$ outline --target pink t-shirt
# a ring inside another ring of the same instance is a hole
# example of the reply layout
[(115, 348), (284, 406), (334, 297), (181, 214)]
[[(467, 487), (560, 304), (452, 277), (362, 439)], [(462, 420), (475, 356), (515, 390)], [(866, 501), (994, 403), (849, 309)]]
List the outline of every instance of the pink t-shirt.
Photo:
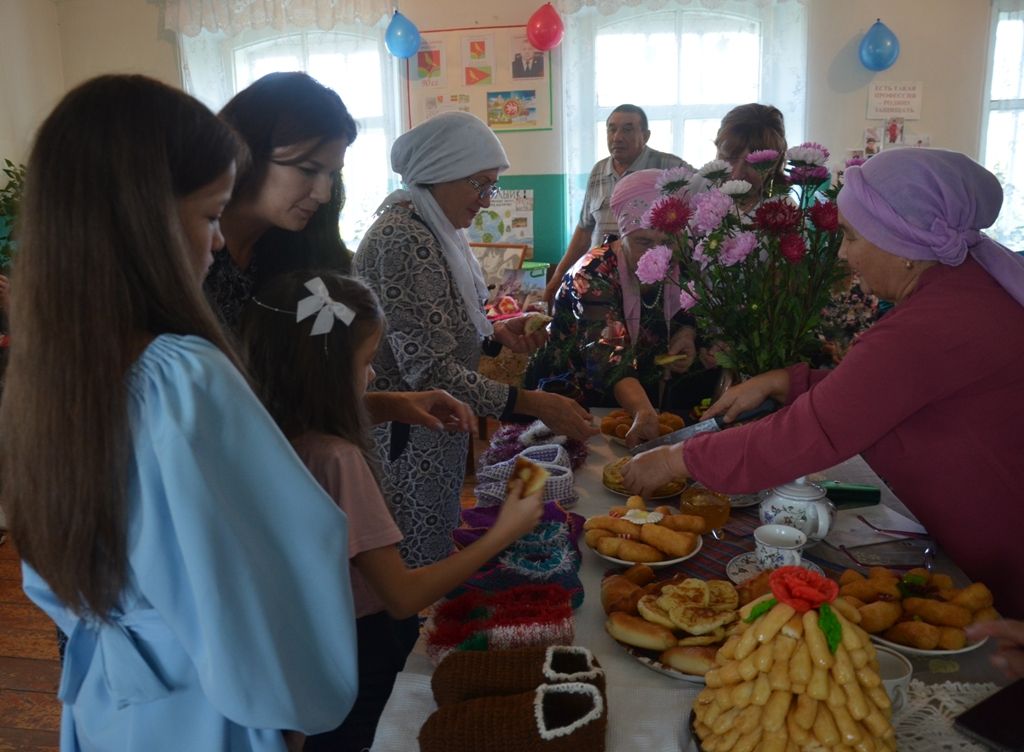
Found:
[[(359, 449), (348, 441), (335, 436), (310, 431), (292, 442), (297, 453), (315, 478), (345, 513), (348, 518), (350, 560), (361, 552), (396, 544), (401, 540), (402, 536), (388, 509), (375, 478)], [(384, 604), (357, 569), (350, 565), (352, 591), (357, 618), (383, 611)]]

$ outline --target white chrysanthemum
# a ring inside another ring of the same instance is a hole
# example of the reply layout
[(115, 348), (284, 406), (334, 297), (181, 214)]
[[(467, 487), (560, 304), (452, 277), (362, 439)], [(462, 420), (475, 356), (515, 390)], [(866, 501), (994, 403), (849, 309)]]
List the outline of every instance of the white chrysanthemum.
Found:
[(713, 176), (722, 177), (732, 171), (730, 163), (724, 160), (715, 159), (707, 163), (698, 170), (698, 174), (703, 177), (708, 178)]
[(686, 167), (680, 166), (680, 167), (664, 170), (655, 182), (655, 186), (658, 191), (665, 193), (674, 192), (686, 187), (691, 177), (695, 174), (693, 170)]
[(752, 188), (752, 184), (744, 180), (727, 180), (718, 189), (723, 193), (730, 196), (740, 196), (748, 194)]
[(817, 148), (802, 146), (788, 148), (786, 155), (788, 161), (810, 165), (824, 166), (828, 157), (825, 152)]

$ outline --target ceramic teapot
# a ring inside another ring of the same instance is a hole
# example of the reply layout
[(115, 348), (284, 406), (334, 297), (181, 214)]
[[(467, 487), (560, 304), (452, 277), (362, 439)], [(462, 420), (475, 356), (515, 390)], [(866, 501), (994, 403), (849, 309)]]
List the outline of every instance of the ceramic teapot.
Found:
[(759, 504), (759, 516), (762, 524), (775, 524), (788, 525), (798, 529), (806, 535), (810, 543), (815, 543), (825, 538), (835, 519), (836, 508), (826, 497), (825, 490), (801, 477), (794, 481), (772, 489)]

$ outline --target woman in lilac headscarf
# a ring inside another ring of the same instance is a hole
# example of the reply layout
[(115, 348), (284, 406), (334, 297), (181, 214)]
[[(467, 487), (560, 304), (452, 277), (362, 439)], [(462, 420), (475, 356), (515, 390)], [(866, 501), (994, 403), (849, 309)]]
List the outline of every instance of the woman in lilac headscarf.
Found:
[(1019, 535), (1024, 526), (1024, 454), (1019, 443), (1024, 417), (1024, 259), (980, 232), (996, 220), (1002, 201), (1002, 189), (993, 175), (963, 154), (935, 149), (909, 149), (881, 153), (860, 167), (849, 168), (838, 202), (844, 239), (840, 252), (870, 291), (897, 305), (867, 332), (834, 371), (817, 372), (800, 365), (763, 374), (727, 392), (707, 413), (724, 415), (727, 420), (770, 394), (789, 406), (756, 423), (639, 455), (625, 471), (626, 485), (636, 492), (654, 487), (670, 476), (690, 476), (725, 492), (755, 491), (821, 470), (860, 453), (968, 575), (987, 584), (996, 595), (995, 607), (1005, 615), (1024, 617), (1024, 548)]
[[(570, 269), (555, 296), (549, 340), (534, 356), (526, 372), (525, 386), (572, 393), (589, 407), (623, 406), (634, 419), (625, 441), (632, 446), (659, 435), (656, 407), (685, 412), (711, 394), (719, 378), (719, 369), (706, 370), (698, 359), (694, 318), (680, 309), (679, 288), (673, 283), (641, 285), (636, 274), (637, 263), (647, 250), (666, 241), (662, 232), (644, 228), (642, 217), (661, 193), (656, 184), (663, 171), (654, 169), (630, 173), (617, 183), (609, 203), (618, 223), (620, 239), (591, 250)], [(659, 366), (654, 362), (657, 355), (680, 355), (670, 366)]]

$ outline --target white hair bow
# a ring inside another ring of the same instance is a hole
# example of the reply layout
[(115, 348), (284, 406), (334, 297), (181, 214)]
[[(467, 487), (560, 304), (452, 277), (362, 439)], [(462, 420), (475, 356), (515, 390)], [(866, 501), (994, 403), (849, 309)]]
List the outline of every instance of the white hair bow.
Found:
[(315, 277), (305, 283), (305, 287), (313, 294), (299, 301), (296, 312), (296, 321), (300, 322), (312, 315), (317, 314), (310, 335), (314, 336), (328, 333), (332, 330), (335, 318), (341, 321), (346, 325), (350, 325), (355, 316), (355, 312), (344, 304), (332, 300), (325, 285), (319, 277)]

